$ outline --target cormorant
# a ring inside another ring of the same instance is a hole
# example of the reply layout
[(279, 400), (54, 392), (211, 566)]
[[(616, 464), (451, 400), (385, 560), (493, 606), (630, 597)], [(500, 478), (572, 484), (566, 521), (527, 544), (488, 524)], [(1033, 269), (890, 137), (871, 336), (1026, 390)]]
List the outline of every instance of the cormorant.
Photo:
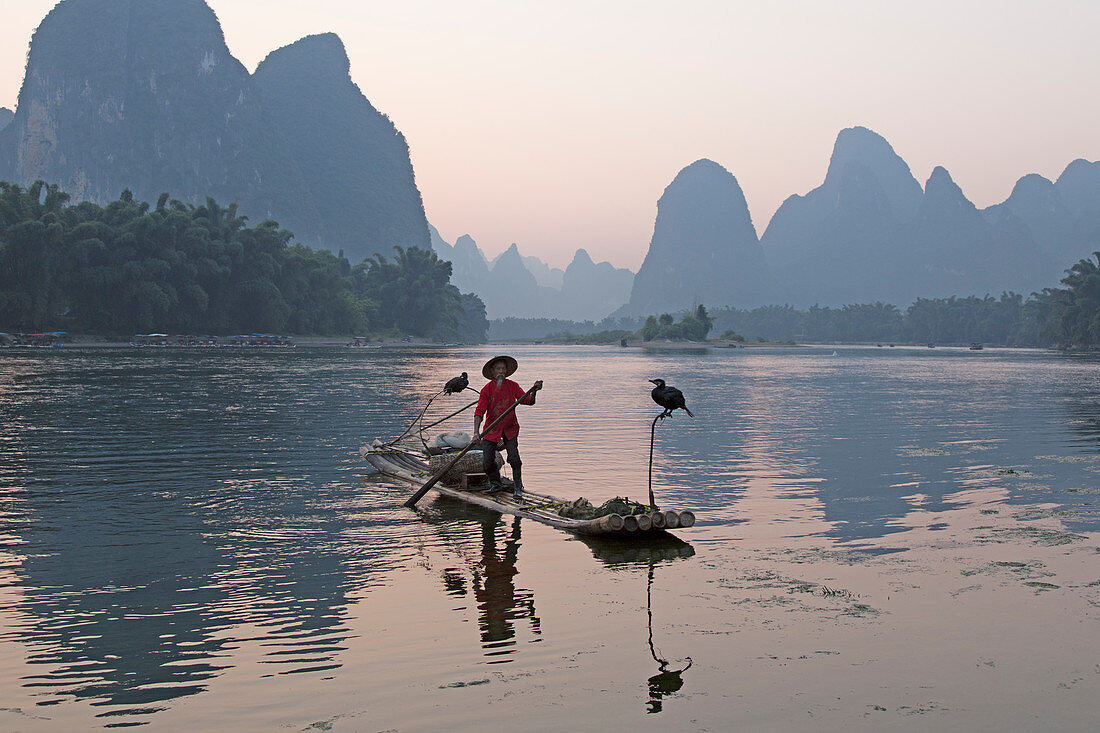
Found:
[(694, 417), (693, 413), (686, 407), (684, 396), (680, 390), (674, 387), (666, 385), (663, 379), (653, 379), (649, 381), (657, 385), (651, 392), (652, 400), (665, 409), (662, 417), (671, 415), (672, 411), (678, 408), (684, 410), (690, 417)]
[(449, 395), (451, 394), (460, 393), (466, 389), (469, 383), (467, 372), (462, 372), (461, 376), (453, 378), (447, 382), (444, 388), (444, 393)]

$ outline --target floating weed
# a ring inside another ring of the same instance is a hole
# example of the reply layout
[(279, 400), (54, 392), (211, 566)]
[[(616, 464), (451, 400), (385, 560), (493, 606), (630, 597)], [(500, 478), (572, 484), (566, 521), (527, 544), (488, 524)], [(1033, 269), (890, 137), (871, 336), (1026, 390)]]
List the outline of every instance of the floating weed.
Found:
[(961, 588), (950, 593), (951, 596), (956, 598), (963, 593), (976, 590), (979, 590), (983, 587), (979, 584), (975, 584)]
[(942, 456), (948, 455), (948, 451), (938, 448), (923, 448), (916, 446), (901, 446), (899, 450), (900, 455), (907, 457)]
[(1036, 456), (1037, 460), (1048, 460), (1063, 463), (1080, 463), (1100, 460), (1100, 456), (1070, 456), (1048, 455)]
[(1026, 586), (1036, 588), (1036, 592), (1039, 593), (1060, 588), (1060, 586), (1053, 584), (1037, 581), (1028, 581), (1023, 583)]
[(816, 593), (817, 589), (815, 585), (808, 583), (795, 583), (790, 587), (788, 589), (788, 593)]
[(1034, 477), (1031, 471), (1023, 468), (999, 468), (992, 466), (975, 466), (962, 469), (967, 473), (968, 477), (996, 479), (1009, 477), (1023, 479), (1027, 477)]
[(984, 515), (990, 515), (999, 514), (999, 510), (989, 509), (982, 509), (984, 510), (980, 510), (980, 513)]
[(850, 591), (843, 589), (832, 589), (827, 586), (821, 585), (821, 591), (822, 597), (833, 597), (850, 598), (854, 597)]
[(877, 616), (880, 612), (867, 604), (855, 603), (842, 613), (847, 616), (860, 617)]
[(993, 534), (1006, 539), (1024, 539), (1029, 540), (1038, 545), (1049, 546), (1056, 546), (1070, 544), (1076, 541), (1087, 539), (1085, 536), (1066, 531), (1031, 527), (1016, 527), (1018, 528), (994, 529)]
[(490, 683), (490, 679), (485, 679), (466, 681), (458, 681), (448, 684), (440, 685), (438, 689), (461, 688), (483, 685)]
[(1013, 518), (1019, 521), (1032, 521), (1037, 519), (1052, 518), (1076, 518), (1081, 514), (1076, 511), (1064, 509), (1055, 509), (1036, 507), (1016, 513)]
[(960, 571), (961, 576), (968, 577), (980, 574), (989, 574), (1007, 570), (1026, 577), (1047, 576), (1052, 574), (1043, 571), (1043, 564), (1038, 562), (1029, 563), (1014, 561), (995, 561), (980, 567)]
[(1082, 487), (1078, 488), (1070, 488), (1065, 490), (1066, 493), (1074, 493), (1087, 494), (1091, 495), (1100, 494), (1100, 488), (1086, 487)]

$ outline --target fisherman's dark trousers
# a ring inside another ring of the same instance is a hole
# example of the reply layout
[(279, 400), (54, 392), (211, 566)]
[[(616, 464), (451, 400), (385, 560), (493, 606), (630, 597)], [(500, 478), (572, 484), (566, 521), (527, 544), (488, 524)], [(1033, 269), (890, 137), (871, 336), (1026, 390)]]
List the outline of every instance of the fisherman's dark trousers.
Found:
[[(483, 471), (492, 482), (500, 482), (500, 474), (496, 462), (497, 443), (482, 439)], [(518, 435), (510, 439), (504, 438), (504, 449), (507, 455), (507, 462), (515, 469), (521, 465), (521, 461), (518, 446)]]

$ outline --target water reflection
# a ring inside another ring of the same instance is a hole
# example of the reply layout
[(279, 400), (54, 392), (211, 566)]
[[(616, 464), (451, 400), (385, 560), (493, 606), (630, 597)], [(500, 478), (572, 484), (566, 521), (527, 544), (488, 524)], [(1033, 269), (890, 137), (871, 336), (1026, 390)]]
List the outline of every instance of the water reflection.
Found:
[[(475, 505), (471, 505), (441, 496), (431, 506), (431, 512), (422, 512), (422, 517), (450, 540), (451, 549), (468, 560), (465, 568), (447, 567), (442, 572), (443, 583), (448, 595), (467, 598), (472, 593), (477, 610), (481, 644), (489, 664), (512, 663), (517, 647), (517, 623), (526, 621), (532, 637), (529, 642), (541, 641), (541, 622), (536, 612), (533, 591), (517, 586), (514, 578), (520, 573), (517, 566), (522, 537), (522, 520), (518, 517), (509, 517)], [(477, 528), (477, 535), (456, 530), (455, 524), (463, 521)]]
[(679, 669), (670, 669), (672, 662), (662, 657), (654, 643), (652, 591), (656, 565), (693, 557), (696, 553), (692, 545), (671, 534), (665, 533), (642, 538), (623, 538), (615, 536), (578, 536), (577, 538), (589, 547), (597, 559), (610, 566), (645, 566), (647, 570), (646, 598), (647, 602), (647, 642), (651, 657), (658, 665), (657, 673), (647, 679), (648, 698), (646, 702), (647, 714), (661, 713), (663, 707), (663, 698), (678, 692), (684, 685), (682, 675), (692, 664), (692, 657), (686, 657), (675, 665)]
[[(11, 653), (5, 696), (52, 706), (77, 700), (94, 705), (111, 723), (170, 723), (175, 700), (209, 690), (203, 700), (232, 697), (240, 679), (251, 685), (242, 706), (287, 705), (285, 675), (294, 675), (299, 699), (352, 672), (353, 620), (371, 615), (374, 588), (390, 584), (419, 559), (438, 560), (417, 543), (444, 547), (448, 566), (429, 575), (429, 592), (449, 603), (478, 630), (452, 649), (455, 665), (514, 662), (524, 642), (540, 642), (543, 656), (568, 656), (570, 633), (543, 636), (541, 620), (570, 602), (524, 588), (520, 556), (547, 550), (520, 521), (444, 499), (418, 515), (399, 508), (411, 490), (357, 480), (365, 470), (354, 450), (373, 437), (398, 435), (446, 376), (480, 365), (490, 352), (478, 349), (395, 352), (309, 349), (273, 353), (102, 350), (0, 355), (0, 640)], [(698, 418), (669, 421), (654, 451), (654, 493), (661, 505), (697, 510), (700, 524), (683, 534), (737, 558), (733, 546), (783, 544), (793, 536), (824, 544), (871, 544), (889, 534), (899, 548), (912, 527), (935, 527), (932, 515), (968, 502), (994, 501), (1074, 511), (1065, 523), (1096, 522), (1100, 376), (1093, 362), (1041, 355), (864, 353), (840, 348), (841, 357), (818, 357), (812, 351), (648, 354), (632, 349), (521, 347), (522, 382), (545, 378), (546, 394), (523, 421), (525, 461), (532, 489), (601, 503), (615, 495), (645, 496), (652, 411), (648, 380), (657, 374), (684, 390)], [(696, 550), (672, 535), (655, 543), (588, 538), (569, 569), (598, 582), (608, 572), (647, 573), (648, 651), (653, 667), (636, 672), (652, 713), (703, 671), (660, 651), (665, 632), (660, 582)], [(568, 624), (621, 610), (620, 601), (595, 596)], [(641, 645), (641, 618), (625, 633)], [(438, 655), (408, 663), (431, 667)]]
[(647, 703), (647, 714), (660, 713), (663, 709), (662, 698), (677, 692), (683, 687), (682, 673), (692, 666), (692, 657), (685, 657), (686, 664), (679, 669), (669, 670), (670, 662), (666, 659), (659, 657), (653, 641), (652, 592), (652, 588), (654, 577), (654, 562), (650, 561), (647, 576), (647, 599), (648, 643), (651, 656), (659, 665), (657, 674), (650, 677), (647, 681), (649, 696)]
[[(403, 563), (387, 539), (395, 511), (386, 496), (365, 497), (333, 455), (333, 446), (350, 444), (366, 409), (353, 415), (345, 403), (349, 391), (316, 381), (328, 358), (276, 355), (141, 354), (105, 352), (23, 357), (0, 363), (0, 441), (6, 456), (0, 471), (0, 610), (4, 620), (0, 641), (17, 643), (26, 650), (21, 685), (46, 707), (77, 699), (91, 702), (105, 719), (140, 725), (177, 699), (201, 693), (245, 655), (270, 670), (261, 676), (330, 672), (340, 668), (348, 639), (348, 608), (382, 573)], [(404, 420), (401, 403), (387, 406), (385, 419)]]

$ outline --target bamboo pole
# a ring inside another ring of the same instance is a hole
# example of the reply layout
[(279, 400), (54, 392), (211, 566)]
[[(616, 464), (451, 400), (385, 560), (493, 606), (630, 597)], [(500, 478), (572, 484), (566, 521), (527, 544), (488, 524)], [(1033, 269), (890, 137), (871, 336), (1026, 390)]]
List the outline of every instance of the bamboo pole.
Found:
[(419, 430), (422, 432), (431, 428), (463, 412), (471, 407), (476, 405), (478, 401), (476, 400), (458, 410), (426, 426), (424, 426)]

